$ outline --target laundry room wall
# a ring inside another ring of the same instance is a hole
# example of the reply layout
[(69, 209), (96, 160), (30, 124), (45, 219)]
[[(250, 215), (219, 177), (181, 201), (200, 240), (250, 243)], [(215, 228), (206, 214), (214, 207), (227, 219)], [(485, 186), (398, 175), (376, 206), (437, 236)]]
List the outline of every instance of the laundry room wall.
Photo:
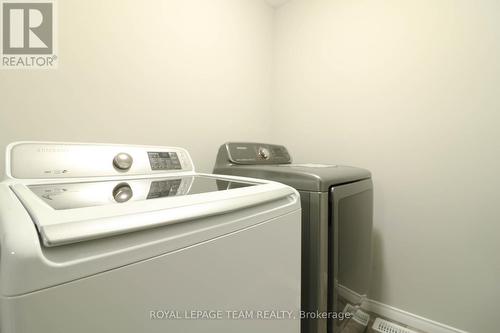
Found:
[(288, 145), (296, 162), (328, 162), (366, 167), (373, 172), (375, 189), (374, 272), (370, 298), (405, 311), (470, 332), (498, 333), (498, 311), (500, 264), (499, 260), (500, 210), (500, 97), (500, 1), (439, 0), (379, 0), (375, 1), (345, 0), (293, 0), (276, 11), (276, 41), (273, 116), (273, 141)]
[[(273, 9), (263, 0), (185, 0), (113, 1), (109, 0), (93, 1), (58, 1), (58, 15), (59, 67), (54, 70), (0, 70), (0, 150), (14, 140), (38, 140), (92, 142), (182, 146), (190, 151), (199, 170), (211, 171), (219, 145), (228, 140), (267, 140), (270, 130), (267, 120), (270, 109), (270, 78), (272, 23)], [(0, 170), (3, 175), (4, 159), (2, 151), (0, 161)]]

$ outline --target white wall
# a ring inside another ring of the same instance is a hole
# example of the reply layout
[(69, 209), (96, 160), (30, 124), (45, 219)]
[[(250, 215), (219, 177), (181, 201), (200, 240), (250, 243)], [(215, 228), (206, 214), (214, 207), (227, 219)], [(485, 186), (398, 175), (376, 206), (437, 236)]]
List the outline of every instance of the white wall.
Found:
[[(126, 143), (183, 146), (191, 152), (199, 170), (211, 171), (218, 146), (227, 140), (268, 140), (269, 126), (261, 119), (270, 116), (270, 79), (272, 24), (272, 9), (265, 1), (245, 0), (200, 0), (98, 1), (58, 0), (59, 20), (59, 69), (47, 71), (0, 71), (0, 148), (15, 140), (41, 140)], [(3, 172), (4, 158), (0, 153), (0, 172)]]
[(375, 187), (375, 249), (374, 276), (371, 298), (425, 317), (472, 332), (490, 333), (498, 332), (498, 301), (500, 297), (500, 175), (500, 1), (436, 0), (295, 0), (277, 10), (276, 31), (274, 126), (273, 140), (289, 146), (296, 161), (343, 163), (369, 168), (373, 172)]

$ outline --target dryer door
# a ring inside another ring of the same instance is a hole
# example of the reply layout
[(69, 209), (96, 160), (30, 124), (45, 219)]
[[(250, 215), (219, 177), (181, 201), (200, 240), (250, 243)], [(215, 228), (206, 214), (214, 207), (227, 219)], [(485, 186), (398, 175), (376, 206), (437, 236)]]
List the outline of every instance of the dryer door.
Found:
[[(339, 303), (339, 295), (344, 302), (359, 306), (367, 296), (371, 278), (373, 207), (373, 185), (371, 179), (360, 181), (330, 188), (330, 216), (331, 220), (330, 243), (329, 306), (329, 311), (341, 311), (344, 304)], [(335, 332), (332, 322), (329, 326), (329, 332)]]

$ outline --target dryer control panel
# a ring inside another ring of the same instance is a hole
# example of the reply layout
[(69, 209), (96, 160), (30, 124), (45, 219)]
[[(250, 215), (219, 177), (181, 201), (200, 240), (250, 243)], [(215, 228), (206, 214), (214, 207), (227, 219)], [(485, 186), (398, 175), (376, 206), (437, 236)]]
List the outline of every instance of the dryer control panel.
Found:
[(194, 167), (188, 152), (183, 148), (135, 146), (104, 144), (25, 142), (18, 142), (7, 146), (7, 177), (19, 179), (37, 179), (99, 177), (148, 175), (169, 173), (194, 172)]
[(231, 142), (225, 144), (225, 147), (220, 154), (227, 154), (227, 159), (231, 162), (237, 164), (291, 164), (291, 158), (286, 147), (279, 145), (259, 143), (251, 143)]

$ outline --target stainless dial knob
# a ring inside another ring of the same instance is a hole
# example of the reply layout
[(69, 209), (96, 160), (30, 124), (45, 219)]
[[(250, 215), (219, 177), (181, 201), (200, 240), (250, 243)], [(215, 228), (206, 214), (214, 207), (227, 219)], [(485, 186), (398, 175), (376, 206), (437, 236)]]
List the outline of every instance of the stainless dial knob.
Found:
[(123, 203), (131, 199), (133, 195), (133, 192), (129, 184), (125, 183), (119, 183), (113, 190), (113, 197), (115, 201), (119, 203)]
[(270, 155), (270, 153), (268, 149), (263, 147), (260, 147), (258, 151), (258, 155), (260, 159), (264, 159), (265, 160), (269, 159)]
[(114, 157), (113, 162), (114, 167), (118, 169), (123, 171), (128, 170), (132, 166), (133, 160), (132, 156), (126, 153), (119, 153)]

